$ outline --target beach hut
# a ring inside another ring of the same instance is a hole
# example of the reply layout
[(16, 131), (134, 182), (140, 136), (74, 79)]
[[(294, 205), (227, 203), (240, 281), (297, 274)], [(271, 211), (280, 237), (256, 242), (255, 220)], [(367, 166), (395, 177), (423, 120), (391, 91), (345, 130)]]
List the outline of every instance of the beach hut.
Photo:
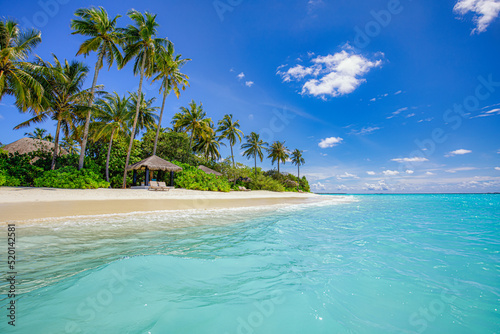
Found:
[(212, 174), (217, 176), (221, 176), (224, 175), (214, 170), (202, 165), (201, 165), (197, 167), (199, 168), (197, 169), (199, 169), (206, 173), (207, 174)]
[[(12, 154), (16, 153), (23, 154), (27, 154), (33, 152), (35, 152), (39, 150), (52, 153), (54, 149), (55, 144), (51, 142), (39, 139), (29, 138), (22, 138), (12, 143), (7, 145), (2, 149)], [(60, 144), (57, 150), (59, 150), (58, 155), (65, 155), (69, 153), (60, 147)], [(38, 157), (35, 157), (32, 162), (38, 160)]]
[(133, 179), (133, 186), (135, 186), (137, 182), (137, 170), (144, 170), (146, 175), (145, 180), (145, 187), (149, 187), (149, 182), (150, 172), (159, 171), (166, 171), (170, 172), (170, 186), (173, 186), (173, 173), (175, 172), (182, 171), (182, 168), (155, 155), (153, 155), (141, 161), (127, 167), (127, 170), (134, 170)]

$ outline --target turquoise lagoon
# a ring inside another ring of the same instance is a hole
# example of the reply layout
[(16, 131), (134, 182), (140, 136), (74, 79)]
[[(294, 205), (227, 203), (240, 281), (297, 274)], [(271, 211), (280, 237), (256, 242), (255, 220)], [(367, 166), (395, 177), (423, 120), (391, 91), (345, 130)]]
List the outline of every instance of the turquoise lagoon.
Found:
[[(7, 325), (7, 283), (3, 279), (0, 286), (0, 333), (200, 333), (204, 334), (251, 333), (500, 333), (500, 195), (361, 195), (346, 197), (332, 196), (333, 201), (302, 206), (183, 212), (160, 212), (141, 214), (58, 219), (17, 226), (17, 276), (16, 327)], [(4, 246), (1, 262), (4, 267), (6, 262)]]

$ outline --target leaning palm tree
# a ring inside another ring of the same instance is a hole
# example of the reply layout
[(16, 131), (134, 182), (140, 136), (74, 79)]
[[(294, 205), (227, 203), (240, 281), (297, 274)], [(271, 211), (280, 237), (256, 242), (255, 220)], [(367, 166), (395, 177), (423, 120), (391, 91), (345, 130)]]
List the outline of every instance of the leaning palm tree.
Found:
[[(221, 139), (227, 139), (229, 142), (231, 150), (231, 156), (234, 170), (236, 173), (234, 156), (233, 151), (233, 147), (236, 143), (237, 139), (241, 143), (243, 132), (239, 128), (239, 120), (235, 121), (232, 120), (233, 114), (226, 114), (222, 120), (218, 122), (219, 127), (217, 131), (221, 132)], [(236, 182), (236, 177), (234, 174), (234, 185)]]
[(281, 142), (277, 141), (272, 144), (268, 150), (269, 155), (267, 157), (272, 159), (272, 163), (273, 165), (276, 160), (278, 164), (278, 176), (280, 173), (280, 162), (285, 163), (289, 156), (288, 152), (289, 153), (288, 149), (284, 146), (284, 142)]
[[(120, 65), (122, 69), (130, 60), (135, 59), (134, 68), (134, 75), (140, 74), (140, 80), (137, 95), (139, 96), (142, 92), (142, 86), (144, 77), (150, 77), (154, 74), (155, 62), (157, 58), (156, 54), (166, 53), (165, 48), (171, 43), (166, 39), (156, 38), (157, 29), (159, 25), (156, 21), (156, 15), (146, 12), (143, 14), (135, 10), (129, 10), (128, 15), (133, 21), (135, 25), (130, 25), (126, 28), (118, 29), (122, 34), (125, 45), (124, 50), (125, 54), (123, 60)], [(127, 169), (134, 140), (134, 136), (132, 135), (127, 152), (122, 188), (126, 188)], [(135, 134), (140, 108), (140, 99), (137, 99), (136, 112), (132, 127), (132, 133)]]
[[(141, 98), (139, 102), (140, 107), (139, 110), (139, 114), (136, 127), (136, 133), (134, 134), (134, 138), (141, 130), (150, 130), (154, 128), (158, 119), (158, 115), (156, 113), (159, 108), (157, 107), (153, 107), (152, 105), (157, 99), (154, 97), (148, 100), (145, 97), (144, 93), (141, 93)], [(129, 109), (133, 110), (137, 104), (137, 94), (131, 92), (129, 102)]]
[(44, 108), (40, 106), (44, 90), (42, 84), (33, 77), (33, 73), (39, 72), (40, 68), (34, 63), (27, 62), (28, 57), (33, 50), (41, 41), (41, 33), (34, 29), (25, 31), (21, 31), (19, 24), (11, 20), (0, 20), (0, 102), (5, 95), (15, 96), (15, 104), (21, 110), (26, 111), (29, 107), (34, 111), (39, 112)]
[(305, 161), (302, 155), (302, 151), (298, 150), (300, 149), (296, 149), (292, 152), (291, 161), (291, 162), (297, 166), (298, 168), (298, 178), (300, 184), (300, 166), (305, 164)]
[(212, 132), (212, 121), (210, 118), (206, 118), (206, 112), (203, 111), (203, 107), (201, 102), (199, 106), (192, 100), (189, 104), (189, 108), (181, 107), (181, 112), (174, 115), (173, 120), (174, 124), (174, 128), (184, 130), (182, 131), (190, 132), (190, 147), (193, 148), (193, 140), (199, 138), (203, 135)]
[[(63, 129), (65, 136), (70, 136), (70, 131), (82, 110), (86, 110), (90, 94), (89, 90), (83, 90), (82, 88), (89, 71), (88, 67), (82, 63), (77, 61), (68, 62), (66, 59), (62, 64), (54, 54), (54, 64), (45, 62), (38, 58), (38, 66), (40, 66), (51, 69), (51, 71), (43, 71), (44, 75), (40, 75), (36, 79), (43, 83), (44, 89), (44, 99), (49, 102), (46, 110), (40, 113), (36, 113), (34, 117), (16, 126), (14, 129), (18, 129), (24, 127), (29, 126), (34, 123), (39, 123), (44, 121), (49, 117), (57, 123), (54, 139), (54, 151), (51, 165), (51, 169), (55, 169), (55, 163), (58, 152), (60, 130)], [(67, 79), (68, 80), (61, 80), (61, 75)], [(56, 73), (60, 73), (51, 75), (48, 73)]]
[(97, 101), (95, 105), (97, 109), (96, 116), (97, 123), (95, 123), (98, 129), (96, 138), (100, 138), (104, 137), (109, 138), (109, 142), (106, 160), (106, 181), (109, 182), (109, 165), (112, 146), (115, 135), (117, 136), (121, 134), (129, 134), (129, 126), (133, 119), (134, 115), (129, 103), (129, 98), (125, 97), (126, 96), (120, 97), (115, 91), (113, 95), (109, 95)]
[(155, 70), (157, 73), (152, 82), (161, 81), (160, 94), (163, 90), (163, 99), (156, 133), (153, 151), (153, 155), (156, 155), (157, 144), (161, 127), (162, 118), (166, 99), (172, 89), (178, 99), (180, 95), (180, 91), (185, 89), (189, 84), (188, 81), (189, 77), (187, 75), (180, 72), (180, 68), (191, 59), (181, 59), (181, 55), (174, 56), (174, 49), (171, 43), (167, 49), (167, 53), (158, 55), (156, 63), (157, 68)]
[(85, 36), (90, 37), (81, 44), (77, 54), (86, 56), (93, 52), (97, 52), (97, 60), (94, 71), (94, 76), (90, 93), (90, 98), (88, 104), (88, 110), (83, 131), (83, 136), (79, 161), (79, 169), (83, 169), (85, 152), (88, 137), (92, 107), (97, 83), (98, 74), (105, 60), (108, 64), (110, 69), (116, 59), (119, 64), (123, 58), (117, 45), (122, 41), (116, 27), (116, 22), (120, 15), (110, 19), (105, 9), (101, 7), (92, 7), (90, 8), (80, 8), (75, 13), (76, 18), (71, 21), (72, 34), (79, 34)]
[(260, 140), (260, 135), (254, 132), (251, 132), (250, 135), (245, 136), (246, 142), (240, 147), (246, 150), (242, 153), (246, 158), (254, 157), (255, 163), (255, 176), (257, 176), (257, 155), (262, 163), (264, 155), (263, 154), (262, 150), (266, 148), (268, 144), (261, 139)]
[(78, 142), (76, 141), (71, 137), (65, 136), (61, 142), (61, 148), (65, 150), (69, 154), (74, 155), (72, 154), (77, 154), (79, 153)]

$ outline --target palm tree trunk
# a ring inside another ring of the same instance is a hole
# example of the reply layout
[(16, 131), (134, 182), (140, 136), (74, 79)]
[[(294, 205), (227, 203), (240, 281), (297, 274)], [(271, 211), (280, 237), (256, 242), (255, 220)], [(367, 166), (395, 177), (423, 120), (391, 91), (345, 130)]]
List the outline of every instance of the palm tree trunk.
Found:
[(192, 149), (192, 143), (194, 135), (194, 128), (193, 130), (190, 137), (190, 146), (189, 144), (191, 151)]
[(135, 134), (138, 119), (140, 107), (142, 88), (143, 81), (144, 75), (144, 71), (146, 56), (144, 55), (141, 66), (140, 75), (140, 79), (138, 91), (137, 95), (137, 99), (136, 112), (133, 124), (131, 136), (126, 158), (122, 186), (123, 190), (124, 189), (126, 188), (127, 168), (129, 163), (131, 151), (133, 145)]
[(278, 158), (278, 177), (280, 174), (280, 162)]
[(109, 167), (110, 157), (112, 146), (115, 129), (113, 129), (111, 135), (108, 149), (106, 161), (106, 181), (109, 182)]
[(54, 170), (55, 168), (56, 156), (57, 158), (58, 152), (58, 146), (59, 136), (61, 125), (61, 120), (58, 120), (57, 126), (56, 129), (55, 139), (54, 142), (55, 142), (53, 155), (51, 166), (51, 170)]
[(299, 191), (300, 185), (300, 164), (297, 165), (298, 169), (298, 184), (297, 188)]
[(90, 99), (88, 105), (89, 109), (87, 113), (84, 131), (79, 161), (79, 165), (78, 170), (82, 169), (84, 165), (84, 161), (86, 146), (88, 138), (89, 127), (90, 123), (91, 109), (93, 102), (98, 75), (100, 69), (102, 65), (103, 58), (103, 54), (100, 53), (95, 67), (95, 71), (92, 85), (91, 90), (91, 94)]
[(165, 91), (163, 96), (163, 100), (160, 114), (158, 124), (155, 140), (154, 144), (153, 155), (156, 155), (157, 145), (162, 119), (162, 117), (164, 109), (166, 97), (167, 96), (166, 92), (166, 88), (165, 86)]
[(257, 177), (257, 165), (256, 160), (257, 162), (256, 157), (256, 155), (254, 155), (255, 161), (255, 177)]
[(234, 173), (233, 175), (234, 179), (234, 185), (236, 185), (236, 173), (234, 157), (233, 150), (233, 144), (232, 146), (230, 141), (231, 153), (232, 160)]

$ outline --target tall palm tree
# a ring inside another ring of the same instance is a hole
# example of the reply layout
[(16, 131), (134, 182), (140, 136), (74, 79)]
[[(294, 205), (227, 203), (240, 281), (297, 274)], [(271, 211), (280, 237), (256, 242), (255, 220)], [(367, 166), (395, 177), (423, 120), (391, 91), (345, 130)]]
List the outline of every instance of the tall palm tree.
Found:
[(162, 118), (166, 99), (172, 89), (178, 99), (180, 95), (180, 90), (185, 90), (186, 86), (189, 86), (188, 80), (189, 78), (187, 75), (180, 72), (180, 68), (191, 59), (181, 59), (181, 55), (174, 56), (174, 51), (173, 44), (170, 44), (167, 49), (167, 53), (158, 55), (156, 63), (157, 68), (155, 70), (157, 73), (152, 82), (161, 81), (160, 94), (163, 90), (163, 99), (156, 133), (153, 151), (153, 155), (156, 155), (157, 144), (161, 127)]
[(287, 148), (284, 146), (284, 142), (281, 142), (277, 141), (272, 144), (268, 150), (269, 155), (267, 157), (272, 159), (272, 163), (273, 165), (276, 160), (278, 164), (278, 174), (280, 174), (280, 162), (285, 163), (289, 156), (289, 152)]
[(77, 154), (79, 153), (78, 142), (76, 141), (71, 137), (65, 136), (61, 142), (61, 148), (68, 152), (68, 154)]
[(122, 133), (129, 134), (129, 126), (133, 119), (134, 113), (130, 107), (129, 98), (124, 96), (120, 97), (115, 91), (114, 93), (96, 101), (96, 106), (97, 110), (96, 117), (98, 130), (97, 134), (97, 138), (105, 137), (109, 138), (109, 142), (106, 160), (106, 181), (109, 182), (109, 165), (112, 146), (114, 137)]
[(242, 153), (246, 158), (254, 157), (255, 163), (255, 176), (257, 176), (257, 155), (262, 163), (264, 155), (263, 154), (262, 150), (266, 148), (268, 144), (261, 139), (260, 140), (260, 135), (254, 132), (251, 132), (250, 135), (245, 136), (246, 142), (240, 147), (246, 150)]
[(108, 64), (110, 69), (115, 60), (121, 64), (122, 56), (117, 45), (121, 42), (120, 35), (117, 31), (116, 26), (117, 19), (122, 16), (118, 15), (110, 19), (105, 9), (101, 7), (92, 7), (90, 8), (80, 8), (75, 13), (76, 18), (71, 21), (72, 34), (79, 34), (85, 36), (90, 37), (81, 44), (77, 54), (86, 56), (93, 52), (97, 52), (97, 60), (94, 71), (94, 76), (90, 93), (90, 98), (88, 104), (88, 111), (85, 120), (79, 163), (79, 169), (83, 169), (86, 146), (87, 143), (92, 109), (99, 71), (103, 66), (105, 60)]
[[(230, 145), (231, 151), (231, 157), (234, 171), (236, 172), (235, 167), (235, 162), (234, 158), (233, 147), (236, 143), (237, 139), (241, 143), (243, 132), (239, 128), (239, 120), (235, 121), (232, 120), (233, 114), (227, 114), (218, 123), (219, 127), (217, 131), (221, 132), (221, 139), (228, 139)], [(236, 175), (234, 175), (234, 185), (236, 182)]]
[[(122, 33), (125, 45), (124, 50), (125, 54), (123, 60), (120, 65), (120, 69), (131, 60), (135, 58), (134, 69), (134, 75), (140, 74), (140, 80), (137, 95), (139, 96), (142, 92), (142, 87), (144, 76), (150, 77), (154, 74), (155, 62), (157, 58), (156, 54), (166, 53), (165, 48), (171, 43), (166, 39), (156, 38), (157, 29), (159, 25), (156, 21), (156, 15), (146, 12), (143, 14), (135, 10), (129, 10), (128, 15), (133, 21), (135, 25), (130, 25), (119, 30)], [(122, 187), (126, 188), (127, 169), (134, 140), (134, 136), (132, 135), (130, 141), (127, 153)], [(136, 112), (132, 127), (132, 134), (136, 132), (136, 127), (140, 109), (140, 99), (137, 99)]]
[(41, 102), (44, 90), (42, 84), (37, 81), (33, 76), (34, 72), (40, 71), (40, 68), (35, 64), (26, 61), (33, 50), (41, 41), (41, 33), (34, 29), (25, 31), (21, 31), (19, 24), (11, 20), (0, 20), (0, 102), (5, 95), (11, 95), (15, 97), (16, 101), (16, 106), (21, 110), (26, 111), (30, 107), (37, 112), (41, 110)]
[(220, 137), (217, 136), (216, 132), (213, 128), (212, 130), (202, 134), (197, 140), (197, 142), (194, 148), (195, 151), (201, 153), (207, 161), (210, 159), (215, 161), (221, 158), (221, 155), (219, 151), (221, 143), (220, 141)]
[[(16, 126), (14, 129), (17, 129), (28, 126), (34, 123), (39, 123), (49, 118), (57, 122), (56, 130), (54, 140), (55, 146), (51, 165), (51, 169), (55, 169), (55, 161), (58, 154), (59, 139), (61, 127), (66, 136), (70, 136), (70, 130), (74, 125), (81, 110), (86, 110), (90, 94), (89, 90), (83, 90), (82, 88), (89, 71), (88, 67), (82, 63), (77, 61), (68, 62), (66, 59), (62, 64), (54, 54), (54, 64), (45, 62), (38, 58), (38, 65), (52, 70), (50, 71), (43, 71), (44, 74), (35, 78), (44, 84), (44, 97), (48, 102), (48, 108), (44, 111), (37, 114), (32, 118)], [(48, 75), (57, 72), (62, 75), (68, 80), (61, 80), (61, 76), (57, 74)]]
[(292, 153), (291, 162), (297, 166), (298, 168), (298, 175), (299, 185), (300, 183), (300, 166), (305, 164), (305, 161), (302, 155), (302, 151), (298, 150), (300, 149), (295, 149)]
[(174, 128), (179, 129), (190, 132), (190, 147), (193, 148), (193, 140), (197, 139), (206, 134), (209, 134), (213, 131), (212, 126), (213, 121), (209, 118), (206, 118), (206, 112), (203, 111), (203, 107), (201, 102), (199, 106), (192, 100), (189, 104), (189, 109), (185, 107), (181, 107), (181, 112), (174, 115), (173, 120), (174, 124)]
[[(139, 110), (139, 114), (136, 127), (136, 133), (134, 134), (134, 138), (141, 131), (145, 129), (150, 130), (154, 128), (158, 119), (156, 112), (159, 108), (157, 107), (153, 107), (152, 105), (157, 99), (154, 97), (148, 100), (145, 98), (145, 94), (141, 92), (141, 98), (139, 102), (140, 107)], [(129, 102), (129, 109), (133, 110), (137, 104), (137, 94), (131, 92)]]

